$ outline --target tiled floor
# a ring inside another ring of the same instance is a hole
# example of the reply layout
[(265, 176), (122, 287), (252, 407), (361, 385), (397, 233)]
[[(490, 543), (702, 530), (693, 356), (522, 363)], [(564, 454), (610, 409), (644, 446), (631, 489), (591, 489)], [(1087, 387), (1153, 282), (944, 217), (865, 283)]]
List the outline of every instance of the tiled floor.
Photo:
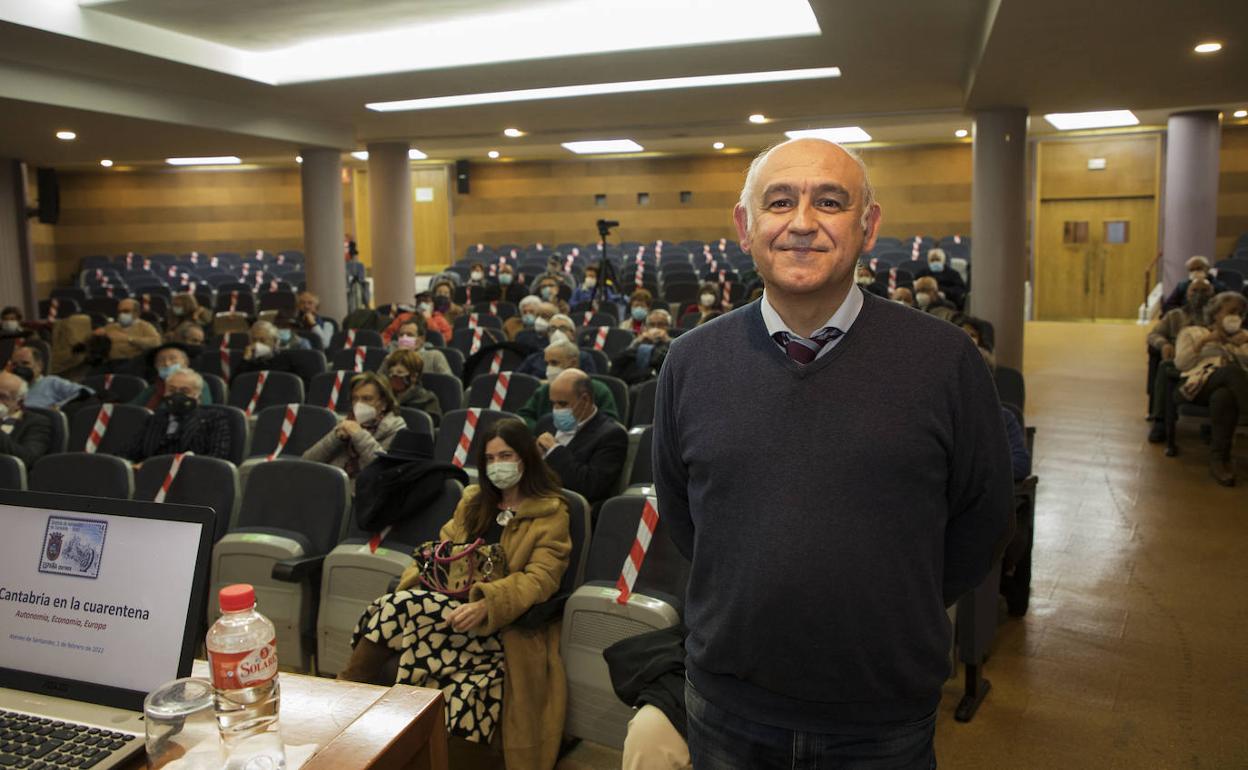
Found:
[[(952, 719), (962, 681), (951, 679), (941, 704), (936, 739), (940, 766), (953, 768), (1248, 768), (1248, 438), (1240, 438), (1236, 450), (1241, 487), (1217, 487), (1208, 474), (1206, 448), (1193, 428), (1182, 431), (1179, 458), (1164, 458), (1161, 447), (1145, 443), (1144, 330), (1135, 325), (1030, 323), (1026, 340), (1027, 419), (1037, 427), (1035, 473), (1040, 477), (1031, 608), (1025, 619), (1005, 621), (985, 671), (994, 687), (973, 722), (964, 725)], [(560, 770), (619, 768), (619, 752), (582, 744), (559, 764)]]

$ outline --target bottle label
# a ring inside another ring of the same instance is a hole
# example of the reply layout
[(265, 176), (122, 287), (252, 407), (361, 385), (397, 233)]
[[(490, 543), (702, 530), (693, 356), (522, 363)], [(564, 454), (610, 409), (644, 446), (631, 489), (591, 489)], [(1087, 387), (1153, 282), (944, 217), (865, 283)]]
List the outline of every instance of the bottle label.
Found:
[(278, 662), (274, 640), (259, 648), (237, 653), (208, 653), (214, 687), (220, 690), (233, 690), (261, 685), (273, 679), (278, 671)]

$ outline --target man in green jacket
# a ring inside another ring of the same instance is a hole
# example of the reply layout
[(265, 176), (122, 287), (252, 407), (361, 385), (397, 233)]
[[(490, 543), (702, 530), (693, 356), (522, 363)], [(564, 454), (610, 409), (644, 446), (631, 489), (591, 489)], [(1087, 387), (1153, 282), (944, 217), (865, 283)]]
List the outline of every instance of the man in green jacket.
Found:
[[(560, 341), (552, 343), (545, 348), (546, 372), (545, 382), (518, 411), (518, 416), (524, 419), (531, 431), (539, 419), (553, 410), (549, 392), (549, 383), (563, 371), (579, 368), (579, 349), (572, 342)], [(609, 417), (622, 422), (613, 396), (607, 386), (598, 380), (592, 380), (595, 405)]]

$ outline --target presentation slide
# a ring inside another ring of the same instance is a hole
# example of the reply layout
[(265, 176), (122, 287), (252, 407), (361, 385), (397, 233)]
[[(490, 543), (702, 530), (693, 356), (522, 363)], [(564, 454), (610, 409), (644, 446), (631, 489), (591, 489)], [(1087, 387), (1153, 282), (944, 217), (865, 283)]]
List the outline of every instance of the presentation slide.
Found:
[(146, 692), (175, 676), (193, 582), (194, 561), (201, 529), (197, 524), (95, 514), (0, 506), (0, 618), (0, 659), (5, 667)]

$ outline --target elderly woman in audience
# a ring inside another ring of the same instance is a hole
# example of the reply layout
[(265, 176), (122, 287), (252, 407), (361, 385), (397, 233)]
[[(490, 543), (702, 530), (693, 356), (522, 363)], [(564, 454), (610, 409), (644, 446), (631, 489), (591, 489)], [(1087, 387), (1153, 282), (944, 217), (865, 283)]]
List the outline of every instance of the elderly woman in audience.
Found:
[(424, 387), (421, 381), (425, 367), (424, 354), (414, 349), (401, 349), (388, 353), (381, 366), (381, 373), (388, 383), (400, 406), (417, 408), (431, 415), (436, 423), (441, 420), (442, 412), (437, 396), (432, 392)]
[(344, 469), (353, 482), (360, 470), (369, 465), (379, 453), (388, 448), (395, 435), (406, 426), (399, 412), (399, 404), (386, 381), (375, 372), (364, 372), (353, 377), (350, 383), (351, 391), (352, 413), (303, 454), (303, 459), (330, 464)]
[(855, 282), (863, 291), (872, 293), (878, 296), (887, 298), (887, 290), (884, 284), (878, 281), (874, 272), (868, 264), (859, 264), (856, 271)]
[(907, 286), (896, 286), (891, 293), (891, 297), (892, 301), (911, 307), (916, 307), (915, 299), (913, 289)]
[(693, 313), (698, 313), (697, 323), (701, 323), (710, 313), (721, 313), (726, 309), (722, 301), (721, 288), (713, 282), (703, 282), (700, 287), (697, 304), (691, 304), (682, 310), (682, 318)]
[(629, 316), (621, 322), (620, 328), (639, 334), (644, 331), (653, 300), (653, 296), (648, 289), (638, 288), (629, 296)]
[[(1162, 363), (1174, 361), (1179, 333), (1188, 326), (1203, 324), (1205, 306), (1214, 293), (1212, 284), (1202, 277), (1189, 281), (1184, 305), (1166, 312), (1153, 326), (1146, 341), (1153, 359)], [(1151, 426), (1148, 439), (1152, 444), (1165, 441), (1164, 400), (1169, 391), (1167, 387), (1170, 367), (1157, 365), (1152, 384), (1150, 411)]]
[(520, 332), (533, 329), (537, 316), (538, 309), (541, 304), (541, 299), (535, 295), (530, 294), (521, 298), (518, 304), (518, 314), (507, 319), (503, 323), (503, 331), (509, 341), (515, 341)]
[[(456, 318), (463, 314), (465, 308), (453, 302), (454, 284), (448, 279), (443, 278), (434, 282), (430, 288), (432, 299), (431, 315), (435, 317), (440, 315), (445, 319), (448, 329), (452, 328)], [(445, 336), (449, 336), (449, 331)]]
[(914, 283), (914, 299), (917, 307), (927, 313), (941, 318), (949, 321), (957, 312), (956, 306), (941, 294), (938, 283), (934, 277), (928, 275), (916, 279)]
[[(436, 574), (422, 574), (419, 562), (403, 572), (398, 591), (378, 597), (365, 611), (355, 630), (351, 660), (338, 678), (382, 684), (380, 674), (389, 658), (399, 655), (396, 682), (440, 689), (446, 698), (446, 720), (451, 737), (487, 746), (501, 724), (504, 759), (509, 768), (552, 768), (556, 762), (565, 720), (566, 696), (557, 622), (529, 627), (514, 625), (529, 609), (554, 596), (569, 565), (572, 546), (568, 512), (557, 477), (543, 459), (532, 434), (519, 419), (503, 419), (482, 432), (476, 455), (480, 483), (467, 487), (456, 510), (439, 534), (439, 541), (458, 544), (480, 542), (491, 548), (500, 546), (505, 564), (463, 586), (450, 586)], [(452, 754), (451, 766), (460, 766), (462, 760)], [(453, 753), (461, 745), (452, 741)]]
[(1190, 402), (1210, 407), (1212, 426), (1211, 459), (1211, 474), (1218, 483), (1228, 487), (1235, 484), (1234, 466), (1231, 460), (1232, 443), (1237, 425), (1248, 416), (1248, 331), (1242, 327), (1248, 308), (1248, 300), (1241, 293), (1223, 292), (1213, 297), (1206, 306), (1205, 326), (1188, 326), (1179, 333), (1174, 362), (1182, 375), (1181, 396)]
[(188, 292), (183, 292), (173, 296), (169, 309), (169, 314), (166, 325), (165, 341), (176, 342), (187, 342), (186, 337), (187, 331), (192, 328), (199, 328), (202, 334), (203, 329), (211, 323), (213, 318), (213, 313), (207, 308), (200, 306), (194, 295)]

